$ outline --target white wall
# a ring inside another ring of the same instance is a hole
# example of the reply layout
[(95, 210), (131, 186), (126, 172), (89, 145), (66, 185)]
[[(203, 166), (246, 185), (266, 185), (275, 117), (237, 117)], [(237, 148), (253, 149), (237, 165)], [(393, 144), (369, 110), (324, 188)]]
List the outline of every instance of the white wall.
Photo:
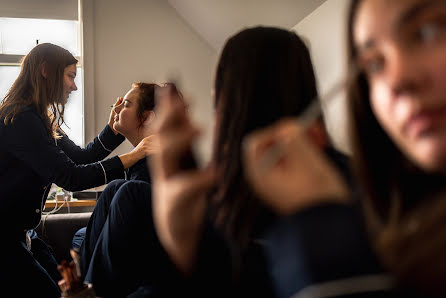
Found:
[[(300, 22), (292, 29), (308, 40), (314, 66), (318, 83), (319, 91), (321, 95), (325, 94), (330, 88), (345, 76), (346, 64), (345, 32), (347, 16), (348, 0), (328, 0)], [(341, 94), (324, 106), (324, 113), (326, 120), (328, 130), (336, 147), (344, 151), (348, 151), (346, 126), (347, 124), (345, 105), (345, 94)]]
[[(211, 98), (211, 90), (217, 56), (216, 52), (176, 14), (175, 10), (165, 1), (153, 0), (93, 0), (92, 12), (94, 33), (92, 53), (85, 52), (86, 70), (89, 62), (94, 61), (94, 107), (91, 106), (90, 98), (85, 98), (86, 115), (89, 105), (95, 112), (93, 121), (90, 117), (86, 122), (86, 132), (90, 131), (93, 124), (96, 135), (104, 126), (108, 120), (110, 108), (118, 96), (123, 96), (135, 81), (148, 81), (163, 82), (173, 74), (180, 79), (181, 87), (185, 96), (191, 100), (190, 108), (193, 115), (204, 128), (212, 128), (213, 116)], [(133, 147), (126, 142), (113, 153), (125, 153)], [(86, 142), (90, 141), (92, 136), (87, 134)], [(88, 87), (89, 81), (86, 74), (85, 83)], [(84, 48), (92, 48), (87, 43)], [(211, 138), (207, 136), (208, 143)]]

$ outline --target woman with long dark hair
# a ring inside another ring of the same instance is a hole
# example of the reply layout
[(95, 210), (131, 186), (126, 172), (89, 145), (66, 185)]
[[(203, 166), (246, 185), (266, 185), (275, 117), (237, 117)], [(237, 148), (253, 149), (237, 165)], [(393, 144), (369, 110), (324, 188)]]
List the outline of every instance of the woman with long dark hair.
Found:
[[(202, 170), (185, 169), (182, 165), (190, 153), (190, 145), (197, 133), (174, 96), (163, 100), (161, 105), (160, 144), (162, 153), (152, 158), (153, 196), (153, 211), (155, 230), (161, 245), (179, 272), (188, 277), (185, 286), (195, 288), (195, 295), (212, 296), (274, 296), (270, 274), (264, 255), (264, 249), (271, 244), (265, 241), (264, 234), (273, 224), (275, 217), (249, 185), (245, 177), (242, 160), (245, 137), (256, 130), (261, 129), (284, 117), (296, 117), (316, 100), (317, 95), (315, 78), (309, 53), (304, 43), (295, 33), (275, 28), (258, 27), (244, 30), (230, 38), (225, 45), (217, 67), (215, 83), (215, 98), (216, 120), (214, 146), (210, 169)], [(347, 192), (343, 178), (328, 165), (317, 169), (322, 187), (321, 197), (327, 193), (326, 188), (339, 195), (326, 201), (345, 202), (343, 198)], [(327, 151), (331, 150), (326, 141), (320, 145)], [(340, 154), (333, 159), (341, 159)], [(208, 188), (208, 194), (203, 193)]]

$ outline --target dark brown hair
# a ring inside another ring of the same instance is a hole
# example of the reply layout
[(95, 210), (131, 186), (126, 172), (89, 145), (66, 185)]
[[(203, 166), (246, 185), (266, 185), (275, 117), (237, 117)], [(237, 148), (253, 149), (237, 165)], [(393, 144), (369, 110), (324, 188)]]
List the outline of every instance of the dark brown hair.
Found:
[(143, 115), (145, 111), (154, 110), (156, 103), (155, 96), (158, 88), (171, 87), (170, 91), (174, 93), (173, 95), (177, 96), (178, 98), (183, 99), (181, 92), (177, 89), (176, 85), (172, 83), (165, 83), (160, 86), (160, 85), (154, 83), (136, 82), (132, 84), (132, 88), (138, 88), (138, 97), (139, 95), (138, 101), (137, 116), (141, 123), (141, 125), (144, 121), (144, 117)]
[[(63, 84), (64, 76), (64, 70), (67, 66), (75, 64), (78, 62), (70, 52), (58, 46), (48, 43), (43, 43), (33, 48), (23, 59), (20, 73), (0, 105), (0, 117), (4, 117), (4, 121), (5, 125), (13, 122), (18, 113), (26, 106), (34, 106), (38, 114), (44, 121), (49, 134), (53, 137), (57, 139), (60, 127), (64, 122)], [(46, 74), (45, 78), (42, 73), (43, 68)]]
[(316, 83), (309, 52), (302, 40), (293, 32), (275, 28), (258, 27), (240, 31), (228, 40), (223, 50), (216, 70), (215, 89), (216, 127), (212, 160), (219, 169), (218, 187), (210, 194), (215, 205), (217, 223), (229, 238), (242, 246), (246, 245), (252, 231), (254, 222), (263, 211), (259, 200), (249, 188), (242, 171), (242, 143), (245, 136), (255, 130), (269, 125), (283, 117), (296, 116), (304, 110), (317, 95)]

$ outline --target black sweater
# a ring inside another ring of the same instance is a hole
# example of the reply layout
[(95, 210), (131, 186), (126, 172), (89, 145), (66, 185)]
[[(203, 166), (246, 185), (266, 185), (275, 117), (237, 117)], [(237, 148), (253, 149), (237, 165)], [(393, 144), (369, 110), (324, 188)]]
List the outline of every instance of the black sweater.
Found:
[(61, 139), (55, 140), (50, 136), (43, 121), (33, 107), (25, 107), (16, 117), (12, 124), (5, 125), (3, 119), (0, 119), (0, 206), (2, 213), (1, 221), (7, 224), (9, 232), (19, 236), (24, 230), (33, 228), (39, 223), (41, 214), (51, 183), (55, 183), (59, 186), (71, 191), (81, 190), (105, 184), (114, 179), (121, 178), (125, 175), (122, 163), (117, 156), (100, 162), (96, 162), (104, 158), (124, 140), (123, 136), (114, 134), (108, 124), (95, 139), (84, 148), (77, 147), (64, 133)]

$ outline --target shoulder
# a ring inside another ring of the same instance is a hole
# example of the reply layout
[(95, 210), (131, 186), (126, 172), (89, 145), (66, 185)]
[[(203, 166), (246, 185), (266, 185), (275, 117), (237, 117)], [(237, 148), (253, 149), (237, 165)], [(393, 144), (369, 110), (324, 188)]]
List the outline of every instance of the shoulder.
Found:
[(43, 120), (41, 118), (38, 114), (34, 107), (28, 106), (29, 107), (24, 107), (16, 116), (15, 120), (18, 121), (22, 121), (34, 123), (35, 122), (39, 122), (43, 124)]
[(5, 135), (4, 136), (15, 139), (23, 137), (29, 137), (38, 140), (42, 138), (48, 136), (47, 128), (43, 120), (39, 115), (36, 110), (32, 107), (24, 107), (17, 113), (12, 122), (5, 124), (3, 118), (0, 124), (0, 128)]
[[(15, 115), (14, 119), (11, 124), (20, 123), (26, 123), (28, 122), (34, 124), (40, 123), (43, 124), (43, 120), (42, 119), (38, 114), (35, 108), (31, 106), (27, 106), (23, 108)], [(9, 124), (4, 124), (5, 114), (9, 111), (5, 111), (1, 117), (1, 125), (4, 126), (8, 126)]]

